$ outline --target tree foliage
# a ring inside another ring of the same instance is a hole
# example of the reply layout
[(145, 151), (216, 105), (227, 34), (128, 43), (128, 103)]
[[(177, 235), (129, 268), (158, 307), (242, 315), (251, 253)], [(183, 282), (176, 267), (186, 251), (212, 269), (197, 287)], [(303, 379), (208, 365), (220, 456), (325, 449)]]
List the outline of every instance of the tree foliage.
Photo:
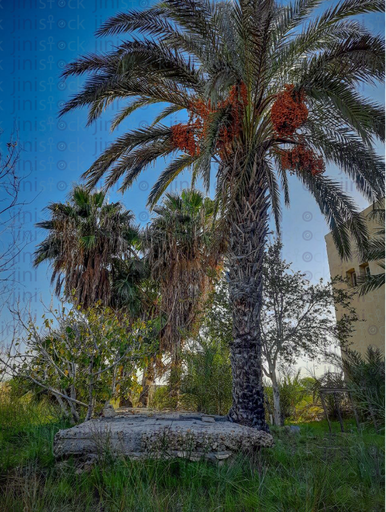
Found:
[(27, 321), (17, 312), (18, 320), (25, 329), (20, 339), (15, 339), (9, 349), (2, 357), (2, 369), (7, 375), (27, 384), (36, 393), (42, 392), (47, 393), (58, 401), (64, 413), (77, 422), (82, 417), (90, 420), (94, 412), (100, 412), (107, 401), (128, 395), (136, 370), (144, 367), (148, 358), (154, 355), (157, 349), (152, 332), (153, 324), (137, 321), (133, 326), (131, 319), (122, 317), (118, 319), (114, 310), (98, 305), (81, 312), (80, 307), (67, 307), (62, 303), (57, 310), (52, 308), (43, 316), (43, 327), (39, 328), (31, 316)]
[(91, 307), (99, 300), (106, 306), (119, 306), (123, 303), (134, 311), (139, 307), (138, 288), (135, 286), (144, 274), (144, 269), (136, 256), (135, 246), (138, 242), (138, 230), (133, 223), (134, 215), (125, 209), (121, 203), (107, 203), (105, 192), (88, 192), (83, 186), (76, 186), (70, 193), (69, 201), (65, 203), (53, 203), (47, 207), (51, 219), (37, 223), (37, 227), (47, 230), (49, 234), (36, 250), (34, 263), (36, 267), (47, 260), (53, 268), (51, 280), (55, 285), (56, 294), (60, 296), (62, 292), (66, 298), (85, 308)]
[(152, 279), (158, 284), (161, 298), (161, 310), (166, 316), (166, 323), (162, 333), (162, 344), (164, 349), (181, 350), (181, 341), (196, 329), (199, 313), (207, 297), (221, 261), (221, 241), (213, 228), (216, 219), (213, 202), (197, 190), (183, 190), (182, 195), (167, 194), (162, 204), (154, 209), (155, 215), (143, 233), (143, 245), (146, 262), (149, 266)]
[(356, 406), (362, 417), (366, 422), (374, 425), (376, 431), (380, 431), (384, 430), (385, 411), (385, 359), (380, 350), (376, 348), (369, 346), (365, 354), (362, 355), (355, 351), (349, 349), (344, 352), (344, 356), (342, 360), (342, 364), (346, 379), (347, 385), (353, 396)]
[(184, 408), (190, 408), (208, 414), (215, 414), (224, 415), (228, 412), (232, 402), (232, 378), (229, 354), (229, 347), (222, 345), (219, 339), (208, 336), (204, 328), (204, 332), (193, 340), (190, 341), (184, 351), (183, 358), (185, 367), (181, 384), (181, 401)]
[[(318, 355), (323, 355), (331, 345), (338, 344), (343, 347), (349, 345), (354, 328), (353, 324), (357, 319), (355, 310), (350, 304), (352, 293), (336, 286), (340, 281), (336, 279), (329, 283), (324, 283), (322, 279), (316, 284), (310, 283), (303, 272), (292, 269), (290, 264), (281, 257), (282, 243), (277, 240), (268, 247), (264, 263), (264, 304), (261, 315), (261, 326), (264, 349), (264, 355), (267, 361), (274, 361), (278, 364), (282, 362), (291, 366), (296, 363), (299, 357), (308, 355), (314, 358)], [(345, 311), (340, 321), (336, 321), (334, 306), (341, 305)]]
[[(349, 344), (353, 329), (353, 323), (358, 319), (355, 310), (350, 304), (351, 294), (343, 288), (337, 288), (335, 281), (325, 284), (322, 279), (318, 284), (311, 284), (300, 271), (293, 271), (290, 264), (281, 258), (282, 243), (278, 240), (269, 246), (265, 256), (263, 271), (263, 293), (264, 301), (261, 313), (261, 326), (262, 348), (265, 375), (272, 381), (274, 404), (275, 422), (280, 425), (283, 419), (280, 409), (279, 371), (291, 367), (297, 363), (300, 357), (308, 357), (314, 360), (324, 356), (330, 351), (332, 346), (344, 347)], [(341, 319), (336, 321), (334, 308), (338, 305), (345, 311)]]
[[(119, 34), (125, 39), (110, 52), (83, 56), (68, 65), (64, 77), (88, 75), (83, 87), (63, 108), (62, 114), (79, 107), (89, 107), (89, 123), (94, 122), (114, 101), (128, 101), (113, 120), (113, 129), (136, 110), (152, 104), (166, 105), (164, 111), (146, 128), (134, 129), (121, 136), (107, 148), (84, 175), (90, 188), (104, 177), (106, 188), (121, 180), (121, 190), (127, 189), (140, 174), (159, 158), (171, 157), (171, 161), (161, 174), (148, 200), (153, 206), (171, 182), (185, 169), (190, 168), (195, 176), (202, 176), (206, 185), (210, 182), (211, 162), (218, 162), (217, 197), (224, 201), (224, 212), (229, 214), (256, 175), (258, 163), (260, 177), (265, 183), (276, 221), (280, 218), (279, 185), (281, 181), (286, 203), (288, 199), (287, 174), (293, 171), (316, 200), (328, 222), (341, 255), (350, 255), (349, 236), (350, 231), (361, 248), (366, 245), (366, 228), (351, 200), (334, 180), (320, 173), (311, 173), (300, 157), (291, 169), (281, 164), (282, 154), (299, 147), (342, 169), (354, 182), (359, 190), (370, 200), (383, 195), (383, 163), (373, 150), (374, 139), (384, 140), (384, 108), (358, 93), (358, 84), (372, 84), (384, 77), (384, 41), (371, 33), (352, 16), (383, 11), (381, 0), (345, 0), (318, 13), (319, 2), (295, 1), (282, 6), (272, 1), (210, 2), (206, 0), (168, 0), (144, 10), (120, 13), (106, 21), (96, 33), (101, 37)], [(192, 120), (183, 126), (162, 124), (172, 113), (186, 110)], [(176, 141), (176, 128), (196, 145), (198, 150), (191, 151), (188, 144)]]

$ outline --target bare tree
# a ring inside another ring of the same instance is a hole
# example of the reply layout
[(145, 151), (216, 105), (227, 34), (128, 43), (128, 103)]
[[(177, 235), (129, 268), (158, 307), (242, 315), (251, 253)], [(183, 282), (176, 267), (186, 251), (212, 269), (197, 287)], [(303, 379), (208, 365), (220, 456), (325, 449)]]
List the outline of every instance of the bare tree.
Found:
[[(263, 269), (264, 296), (264, 302), (261, 313), (262, 354), (264, 363), (263, 370), (265, 374), (272, 382), (274, 411), (274, 423), (281, 426), (283, 422), (280, 403), (280, 387), (278, 375), (280, 366), (293, 366), (301, 356), (307, 356), (315, 359), (326, 355), (332, 345), (347, 345), (352, 332), (352, 323), (357, 320), (356, 312), (350, 305), (350, 295), (346, 290), (334, 287), (335, 280), (331, 283), (324, 283), (322, 279), (318, 284), (310, 284), (303, 273), (293, 271), (290, 264), (281, 258), (282, 243), (277, 241), (269, 247), (265, 257)], [(336, 303), (345, 309), (345, 313), (340, 321), (336, 321), (334, 310)]]
[(22, 209), (28, 202), (21, 200), (20, 195), (22, 181), (28, 176), (21, 176), (18, 170), (18, 163), (20, 159), (21, 148), (13, 134), (10, 139), (6, 144), (7, 148), (5, 152), (0, 152), (0, 237), (2, 241), (0, 247), (0, 312), (7, 302), (14, 286), (15, 281), (14, 272), (18, 256), (27, 244), (26, 240), (20, 239), (20, 231), (22, 223)]

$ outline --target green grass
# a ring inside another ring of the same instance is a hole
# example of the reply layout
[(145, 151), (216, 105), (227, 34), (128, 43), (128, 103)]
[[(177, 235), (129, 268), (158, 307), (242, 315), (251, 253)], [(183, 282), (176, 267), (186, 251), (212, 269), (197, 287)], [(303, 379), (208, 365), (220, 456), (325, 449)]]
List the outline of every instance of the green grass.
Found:
[(330, 436), (325, 422), (302, 425), (300, 435), (273, 430), (276, 447), (262, 451), (254, 460), (241, 457), (233, 462), (222, 466), (184, 461), (159, 461), (133, 462), (123, 458), (111, 460), (107, 457), (89, 471), (80, 473), (74, 461), (57, 465), (52, 454), (52, 439), (58, 429), (68, 426), (57, 414), (55, 410), (46, 404), (37, 405), (0, 399), (0, 512), (105, 512), (142, 511), (146, 512), (209, 511), (314, 512), (319, 511), (338, 512), (376, 512), (384, 510), (384, 437), (369, 431), (358, 433), (353, 426), (350, 433), (339, 434), (339, 425), (334, 424), (334, 433)]

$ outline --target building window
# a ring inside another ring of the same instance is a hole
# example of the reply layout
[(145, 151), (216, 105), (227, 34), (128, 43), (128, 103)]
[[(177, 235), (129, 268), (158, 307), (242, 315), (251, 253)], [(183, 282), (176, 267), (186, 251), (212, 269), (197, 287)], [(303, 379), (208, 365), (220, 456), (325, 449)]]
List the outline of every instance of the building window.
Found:
[(357, 285), (357, 277), (355, 269), (350, 269), (350, 270), (346, 272), (348, 284), (352, 287), (356, 287)]
[(360, 273), (361, 277), (370, 277), (371, 275), (370, 268), (368, 262), (366, 262), (360, 265)]

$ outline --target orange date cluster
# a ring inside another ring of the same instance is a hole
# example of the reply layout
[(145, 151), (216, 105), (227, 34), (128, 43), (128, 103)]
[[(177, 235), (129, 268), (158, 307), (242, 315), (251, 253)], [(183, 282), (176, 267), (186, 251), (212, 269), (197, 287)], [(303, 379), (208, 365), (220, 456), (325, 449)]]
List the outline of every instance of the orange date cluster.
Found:
[(289, 137), (293, 135), (297, 129), (301, 127), (308, 118), (308, 109), (305, 103), (304, 91), (295, 91), (294, 86), (286, 83), (285, 90), (277, 95), (277, 98), (271, 109), (271, 117), (274, 128), (278, 135), (284, 137)]
[[(300, 128), (308, 119), (308, 109), (305, 103), (305, 96), (304, 91), (295, 90), (294, 84), (286, 84), (284, 91), (278, 94), (274, 103), (271, 109), (271, 118), (274, 129), (278, 137), (287, 138), (292, 141), (296, 142), (296, 130)], [(296, 170), (310, 173), (315, 176), (324, 172), (325, 168), (323, 158), (315, 153), (313, 149), (307, 147), (305, 143), (301, 141), (297, 146), (290, 150), (284, 150), (280, 151), (282, 168), (295, 172)]]
[(315, 153), (311, 148), (307, 148), (304, 144), (300, 144), (291, 150), (283, 151), (281, 155), (281, 160), (282, 168), (292, 171), (299, 169), (303, 171), (309, 172), (314, 176), (323, 173), (325, 169), (323, 158)]
[(221, 158), (226, 158), (231, 151), (234, 139), (240, 136), (242, 129), (242, 122), (245, 108), (248, 103), (248, 97), (246, 85), (242, 82), (232, 87), (227, 98), (223, 101), (219, 102), (214, 106), (210, 100), (206, 102), (201, 99), (194, 100), (189, 106), (189, 118), (188, 123), (175, 125), (171, 127), (172, 135), (171, 139), (173, 147), (187, 153), (191, 156), (198, 156), (200, 153), (200, 145), (202, 140), (206, 138), (212, 119), (213, 114), (222, 110), (228, 109), (226, 120), (220, 127), (216, 143), (216, 149)]

